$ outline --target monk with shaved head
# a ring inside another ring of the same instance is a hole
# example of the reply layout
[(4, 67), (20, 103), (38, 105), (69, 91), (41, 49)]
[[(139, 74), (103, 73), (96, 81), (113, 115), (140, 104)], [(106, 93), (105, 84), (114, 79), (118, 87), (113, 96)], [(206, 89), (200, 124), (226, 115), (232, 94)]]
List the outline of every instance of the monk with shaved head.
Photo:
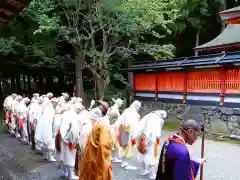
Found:
[(197, 121), (193, 119), (189, 119), (182, 122), (179, 133), (177, 133), (170, 137), (168, 139), (164, 144), (161, 152), (158, 170), (156, 180), (195, 180), (199, 169), (200, 165), (204, 163), (205, 159), (199, 159), (198, 161), (194, 161), (190, 159), (190, 155), (186, 144), (192, 145), (196, 142), (197, 138), (201, 135), (202, 129), (201, 125)]

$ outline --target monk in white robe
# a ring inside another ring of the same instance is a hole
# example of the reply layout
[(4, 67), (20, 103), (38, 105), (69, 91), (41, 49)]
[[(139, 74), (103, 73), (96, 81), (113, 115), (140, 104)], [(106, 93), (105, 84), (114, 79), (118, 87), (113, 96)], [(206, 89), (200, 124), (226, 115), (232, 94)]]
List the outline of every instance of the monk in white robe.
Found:
[(138, 156), (138, 160), (142, 163), (142, 175), (144, 176), (150, 173), (150, 180), (155, 180), (156, 176), (155, 167), (158, 154), (156, 151), (158, 151), (158, 147), (160, 143), (161, 130), (164, 123), (164, 119), (168, 116), (167, 115), (166, 111), (162, 110), (157, 110), (159, 111), (154, 111), (144, 116), (139, 123), (137, 131), (140, 132), (135, 136), (139, 137), (143, 144), (144, 148), (142, 147), (141, 147), (142, 152), (139, 152)]
[(139, 101), (135, 100), (130, 106), (129, 108), (125, 109), (114, 125), (119, 131), (119, 145), (120, 145), (123, 152), (123, 158), (122, 156), (123, 161), (121, 165), (121, 167), (129, 170), (136, 170), (137, 168), (129, 163), (127, 161), (132, 158), (136, 150), (137, 153), (136, 141), (135, 136), (136, 138), (136, 129), (138, 124), (140, 120), (140, 116), (138, 112), (141, 106), (141, 104)]
[(18, 120), (19, 128), (21, 136), (20, 140), (23, 142), (27, 142), (28, 140), (28, 132), (27, 123), (28, 111), (27, 104), (29, 103), (30, 99), (28, 98), (23, 98), (19, 104), (19, 115)]
[(54, 156), (55, 154), (55, 138), (53, 132), (53, 122), (55, 115), (55, 108), (57, 105), (58, 101), (55, 97), (50, 100), (50, 104), (49, 102), (44, 109), (42, 116), (43, 119), (44, 117), (42, 124), (42, 133), (40, 138), (39, 141), (43, 143), (43, 147), (42, 148), (45, 159), (51, 162), (57, 161), (56, 160)]
[(9, 133), (11, 133), (10, 123), (11, 123), (12, 107), (12, 105), (17, 96), (18, 95), (14, 93), (14, 94), (11, 95), (6, 98), (5, 99), (3, 105), (5, 113), (5, 124), (7, 125)]
[(56, 148), (58, 152), (61, 152), (60, 141), (60, 126), (63, 118), (63, 114), (67, 109), (68, 111), (68, 106), (63, 103), (60, 106), (58, 103), (56, 110), (56, 111), (53, 123), (53, 133), (55, 138)]
[(72, 105), (64, 117), (61, 124), (60, 131), (63, 149), (63, 168), (62, 175), (69, 178), (70, 179), (78, 179), (74, 172), (75, 161), (78, 142), (79, 128), (78, 114), (85, 108), (80, 104), (76, 103), (77, 104)]
[[(111, 138), (112, 136), (113, 143), (112, 158), (112, 162), (119, 163), (123, 162), (122, 161), (119, 157), (119, 144), (117, 139), (117, 135), (118, 129), (116, 129), (116, 126), (110, 126)], [(111, 119), (110, 117), (110, 125), (112, 125), (117, 121), (120, 116), (119, 108), (123, 105), (124, 101), (118, 98), (119, 99), (111, 99), (114, 101), (114, 105), (108, 109), (108, 110), (107, 114), (111, 113), (116, 112), (114, 117), (113, 115)]]
[(6, 124), (8, 124), (9, 119), (10, 121), (9, 114), (9, 109), (8, 108), (11, 101), (13, 100), (12, 95), (7, 96), (4, 100), (3, 105), (3, 109), (5, 114), (4, 119), (5, 117), (4, 122)]
[(12, 112), (13, 112), (11, 117), (11, 121), (10, 125), (11, 129), (11, 134), (13, 135), (14, 135), (14, 133), (16, 138), (20, 138), (19, 128), (18, 126), (18, 122), (19, 106), (21, 99), (22, 101), (22, 96), (19, 96), (19, 95), (15, 98), (17, 99), (13, 101), (12, 108)]
[(39, 141), (42, 131), (42, 124), (43, 120), (42, 116), (44, 108), (44, 99), (41, 97), (40, 97), (37, 104), (36, 104), (34, 109), (33, 110), (32, 119), (33, 117), (32, 129), (33, 137), (32, 141), (33, 149), (34, 149), (39, 152), (42, 150), (43, 143)]
[[(85, 109), (81, 111), (82, 112), (78, 114), (79, 129), (78, 144), (77, 153), (75, 165), (75, 171), (78, 176), (81, 161), (84, 150), (86, 144), (87, 138), (90, 133), (92, 129), (92, 118), (91, 120), (92, 113), (89, 111), (91, 111), (93, 106), (94, 106), (95, 102), (96, 101), (92, 100), (89, 108), (88, 109), (88, 110)], [(80, 100), (79, 101), (80, 103)]]
[(42, 112), (42, 107), (41, 109), (40, 103), (41, 103), (38, 98), (34, 98), (34, 96), (31, 100), (31, 102), (28, 108), (29, 109), (28, 112), (28, 121), (29, 137), (30, 135), (29, 140), (29, 144), (33, 146), (32, 147), (35, 151), (35, 134), (37, 122), (38, 117), (39, 117)]

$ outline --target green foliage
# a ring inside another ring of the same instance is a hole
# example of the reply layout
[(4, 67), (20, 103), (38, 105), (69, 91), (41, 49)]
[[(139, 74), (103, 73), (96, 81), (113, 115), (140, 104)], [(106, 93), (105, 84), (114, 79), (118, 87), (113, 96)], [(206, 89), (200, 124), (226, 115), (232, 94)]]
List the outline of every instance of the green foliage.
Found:
[(178, 25), (179, 30), (181, 31), (186, 27), (187, 23), (190, 23), (194, 28), (199, 29), (203, 28), (206, 24), (207, 22), (207, 18), (212, 15), (214, 16), (216, 15), (211, 13), (215, 13), (217, 12), (212, 12), (211, 9), (214, 6), (219, 6), (222, 2), (222, 0), (210, 0), (212, 1), (206, 0), (182, 0), (181, 3), (182, 3), (180, 7), (181, 7), (180, 11), (182, 12), (182, 16), (179, 20)]
[(15, 37), (6, 38), (0, 37), (0, 56), (18, 55), (21, 56), (19, 55), (24, 55), (26, 47), (18, 41), (17, 40)]
[(86, 61), (84, 65), (88, 71), (84, 74), (85, 78), (85, 83), (93, 84), (94, 90), (105, 92), (107, 98), (114, 96), (124, 97), (128, 84), (126, 77), (120, 70), (127, 59), (133, 59), (138, 55), (147, 54), (156, 59), (169, 59), (174, 57), (176, 48), (173, 40), (177, 31), (182, 32), (188, 24), (197, 29), (203, 29), (207, 22), (207, 17), (212, 16), (211, 7), (216, 6), (222, 0), (140, 0), (110, 0), (98, 1), (92, 0), (88, 1), (80, 0), (32, 0), (28, 7), (23, 10), (18, 17), (16, 17), (8, 27), (1, 32), (2, 36), (0, 39), (0, 55), (6, 57), (19, 57), (21, 63), (31, 67), (49, 67), (58, 69), (67, 74), (71, 74), (70, 69), (66, 70), (67, 65), (73, 68), (74, 62), (73, 57), (79, 56)]

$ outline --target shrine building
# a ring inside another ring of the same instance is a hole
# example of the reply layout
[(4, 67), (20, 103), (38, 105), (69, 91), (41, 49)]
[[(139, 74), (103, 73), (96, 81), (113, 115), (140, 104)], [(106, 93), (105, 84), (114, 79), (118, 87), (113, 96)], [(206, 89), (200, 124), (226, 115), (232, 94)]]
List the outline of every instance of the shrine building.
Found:
[(219, 112), (216, 111), (225, 111), (221, 108), (232, 112), (230, 116), (234, 115), (233, 110), (240, 107), (240, 50), (240, 26), (240, 6), (219, 13), (221, 19), (226, 22), (226, 28), (221, 34), (211, 41), (207, 43), (194, 48), (197, 53), (206, 52), (211, 55), (204, 55), (168, 60), (159, 60), (152, 62), (134, 62), (126, 71), (130, 72), (132, 78), (129, 78), (133, 99), (137, 99), (143, 101), (143, 111), (146, 113), (156, 109), (164, 109), (177, 114), (185, 113), (185, 109), (191, 106), (195, 106), (202, 109), (207, 106), (208, 107), (212, 107), (211, 114), (207, 108), (204, 110), (209, 112), (201, 112), (211, 116)]

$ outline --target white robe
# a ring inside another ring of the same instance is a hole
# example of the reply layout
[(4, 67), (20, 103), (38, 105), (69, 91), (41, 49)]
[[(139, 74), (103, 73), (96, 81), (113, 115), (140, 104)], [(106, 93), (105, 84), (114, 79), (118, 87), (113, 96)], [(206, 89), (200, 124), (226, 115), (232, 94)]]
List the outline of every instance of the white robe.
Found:
[(6, 125), (9, 121), (8, 122), (8, 117), (7, 116), (11, 115), (11, 107), (14, 100), (13, 100), (12, 96), (9, 96), (5, 98), (3, 105), (4, 109), (6, 112), (5, 117), (4, 117), (6, 121), (5, 120)]
[(36, 136), (35, 136), (37, 141), (41, 142), (48, 150), (54, 150), (55, 148), (55, 138), (53, 135), (53, 121), (55, 114), (55, 110), (51, 104), (48, 104), (43, 110), (43, 111), (40, 117), (39, 116), (40, 126), (39, 128)]
[(40, 137), (42, 130), (41, 132), (42, 128), (42, 124), (41, 126), (42, 121), (40, 120), (44, 120), (41, 117), (41, 116), (43, 112), (43, 107), (39, 104), (38, 103), (36, 104), (35, 105), (31, 107), (31, 117), (33, 121), (35, 120), (36, 122), (35, 137), (34, 136), (36, 143), (40, 142), (37, 140), (41, 138)]
[(39, 106), (38, 102), (34, 102), (30, 104), (29, 109), (28, 118), (30, 123), (33, 123), (34, 120), (37, 120), (40, 115), (42, 111), (42, 109), (40, 105)]
[(92, 114), (90, 114), (92, 113), (86, 110), (83, 110), (78, 116), (80, 129), (78, 130), (80, 131), (78, 141), (81, 151), (82, 153), (84, 150), (86, 145), (87, 139), (92, 130), (92, 122), (90, 118)]
[(60, 157), (60, 161), (64, 161), (64, 152), (66, 148), (65, 149), (64, 143), (65, 143), (63, 139), (63, 136), (64, 138), (68, 130), (69, 126), (71, 122), (71, 117), (73, 113), (74, 113), (72, 109), (70, 109), (66, 111), (62, 114), (62, 118), (59, 129), (60, 131), (61, 140), (60, 143), (61, 152)]
[(153, 166), (156, 164), (155, 149), (155, 145), (157, 138), (160, 138), (161, 134), (161, 130), (164, 123), (164, 121), (158, 112), (159, 111), (155, 111), (148, 114), (142, 118), (138, 125), (138, 135), (135, 136), (137, 136), (141, 135), (143, 133), (145, 136), (147, 140), (147, 150), (146, 154), (143, 154), (139, 153), (138, 155), (138, 159), (140, 162), (144, 162), (147, 165)]
[(140, 119), (140, 115), (139, 114), (133, 107), (130, 107), (124, 110), (124, 111), (118, 119), (115, 124), (118, 127), (118, 129), (121, 124), (126, 126), (130, 125), (130, 140), (135, 139), (137, 130), (136, 128), (138, 124)]
[(17, 115), (18, 110), (19, 102), (18, 102), (15, 100), (14, 99), (11, 105), (11, 108), (10, 108), (12, 112), (11, 117), (11, 123), (9, 124), (10, 126), (13, 130), (16, 129), (16, 125), (17, 121), (16, 123), (16, 118), (15, 118)]
[(13, 100), (12, 96), (7, 96), (4, 101), (3, 103), (3, 107), (7, 110), (8, 110), (10, 105)]
[(27, 137), (28, 136), (27, 125), (28, 110), (27, 106), (24, 101), (23, 99), (19, 104), (18, 114), (19, 118), (20, 119), (24, 122), (21, 123), (23, 123), (23, 127), (22, 128), (23, 132), (23, 136)]
[[(64, 117), (63, 122), (65, 122), (61, 124), (60, 133), (62, 137), (63, 145), (63, 164), (66, 166), (73, 167), (75, 166), (76, 150), (75, 148), (71, 150), (69, 147), (69, 143), (71, 143), (74, 147), (76, 144), (76, 142), (78, 134), (78, 126), (79, 128), (78, 119), (78, 114), (71, 109), (67, 112), (69, 113), (65, 116)], [(67, 126), (62, 127), (63, 124)]]

